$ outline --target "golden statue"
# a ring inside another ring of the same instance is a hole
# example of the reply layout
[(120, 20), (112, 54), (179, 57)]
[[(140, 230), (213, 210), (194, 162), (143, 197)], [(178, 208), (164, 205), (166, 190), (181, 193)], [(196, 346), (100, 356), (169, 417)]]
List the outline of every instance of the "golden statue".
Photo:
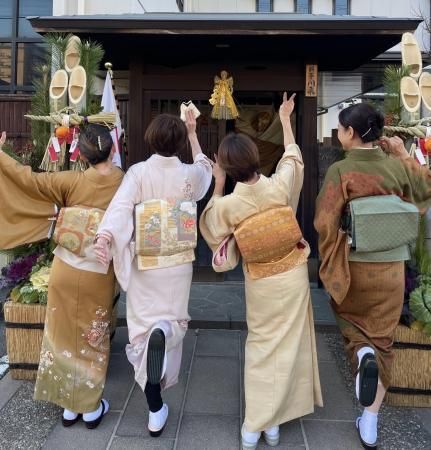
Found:
[(211, 117), (215, 119), (222, 120), (236, 119), (239, 115), (238, 111), (232, 96), (233, 90), (233, 78), (228, 76), (227, 72), (223, 70), (220, 75), (222, 77), (215, 76), (214, 81), (214, 89), (209, 102), (213, 107)]

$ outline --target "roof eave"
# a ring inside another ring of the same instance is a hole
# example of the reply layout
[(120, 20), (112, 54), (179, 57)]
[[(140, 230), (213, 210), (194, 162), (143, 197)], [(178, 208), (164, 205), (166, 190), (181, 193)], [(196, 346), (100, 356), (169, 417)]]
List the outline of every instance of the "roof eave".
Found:
[(365, 33), (379, 35), (386, 34), (398, 34), (416, 29), (421, 20), (410, 18), (394, 18), (339, 16), (304, 15), (275, 13), (269, 14), (195, 14), (173, 13), (149, 13), (141, 15), (105, 15), (32, 17), (28, 18), (36, 32), (43, 34), (49, 32), (101, 33), (128, 34), (219, 35), (226, 34), (246, 35), (301, 34), (307, 35), (322, 34), (361, 34)]

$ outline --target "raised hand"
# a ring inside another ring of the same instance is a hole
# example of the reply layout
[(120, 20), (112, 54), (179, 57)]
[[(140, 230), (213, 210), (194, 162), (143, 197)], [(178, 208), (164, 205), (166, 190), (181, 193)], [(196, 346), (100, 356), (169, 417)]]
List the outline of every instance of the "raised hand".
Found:
[(93, 247), (98, 262), (106, 266), (110, 264), (111, 257), (109, 249), (109, 241), (104, 237), (103, 236), (99, 236), (96, 242)]
[(218, 162), (218, 159), (216, 154), (214, 154), (215, 160), (212, 164), (213, 177), (214, 177), (216, 182), (221, 182), (224, 184), (226, 177), (226, 172), (220, 166)]
[(290, 123), (290, 116), (292, 113), (294, 109), (295, 103), (294, 104), (294, 99), (296, 95), (294, 92), (288, 100), (287, 97), (287, 92), (284, 92), (283, 97), (283, 101), (280, 107), (279, 112), (280, 119), (283, 125), (289, 123)]
[(405, 159), (409, 157), (408, 151), (406, 149), (403, 141), (400, 137), (396, 136), (390, 137), (382, 136), (379, 142), (382, 149), (387, 153), (398, 159)]
[(186, 110), (185, 113), (185, 117), (186, 119), (185, 124), (189, 135), (195, 133), (196, 131), (196, 120), (195, 118), (192, 110)]

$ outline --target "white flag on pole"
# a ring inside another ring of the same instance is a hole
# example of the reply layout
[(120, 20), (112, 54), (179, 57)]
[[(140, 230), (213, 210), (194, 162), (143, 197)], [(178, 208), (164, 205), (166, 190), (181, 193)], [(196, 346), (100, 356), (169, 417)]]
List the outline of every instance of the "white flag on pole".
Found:
[(117, 107), (110, 74), (107, 71), (104, 87), (101, 104), (103, 112), (112, 112), (116, 114), (115, 128), (111, 132), (111, 136), (114, 143), (115, 149), (113, 160), (113, 164), (121, 168), (122, 168), (120, 150), (119, 139), (123, 131), (120, 116)]

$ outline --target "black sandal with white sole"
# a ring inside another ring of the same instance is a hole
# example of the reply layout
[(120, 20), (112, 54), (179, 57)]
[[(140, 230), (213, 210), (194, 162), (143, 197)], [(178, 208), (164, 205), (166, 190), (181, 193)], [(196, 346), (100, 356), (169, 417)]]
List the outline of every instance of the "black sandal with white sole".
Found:
[(79, 421), (82, 416), (81, 414), (78, 414), (76, 418), (74, 419), (64, 419), (66, 418), (62, 417), (62, 425), (65, 427), (69, 427), (73, 425)]
[(377, 391), (378, 383), (378, 367), (377, 362), (375, 356), (371, 353), (367, 353), (362, 357), (359, 369), (359, 401), (362, 406), (366, 407), (370, 406), (374, 403)]
[(154, 385), (160, 383), (162, 376), (163, 367), (165, 354), (165, 336), (163, 331), (159, 328), (155, 328), (152, 332), (149, 339), (147, 354), (147, 372), (148, 382)]
[(104, 399), (102, 399), (101, 403), (102, 409), (101, 413), (99, 417), (92, 421), (85, 421), (84, 419), (85, 426), (86, 424), (87, 429), (93, 429), (97, 428), (100, 424), (105, 414), (108, 412), (109, 408), (109, 403)]

